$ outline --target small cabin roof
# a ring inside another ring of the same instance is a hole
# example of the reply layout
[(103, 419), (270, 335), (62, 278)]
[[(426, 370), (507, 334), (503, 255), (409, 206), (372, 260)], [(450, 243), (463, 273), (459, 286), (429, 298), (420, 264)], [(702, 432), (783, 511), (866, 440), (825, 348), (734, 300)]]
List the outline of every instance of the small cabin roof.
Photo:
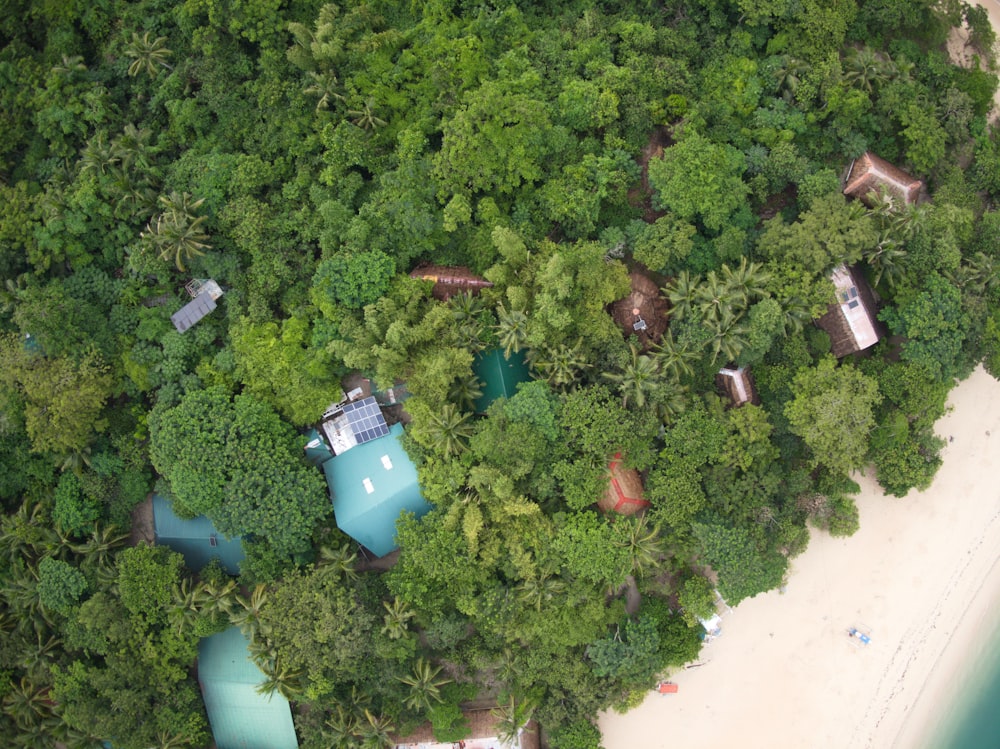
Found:
[(619, 451), (609, 462), (609, 473), (608, 486), (605, 494), (598, 503), (598, 507), (605, 512), (611, 511), (625, 515), (634, 515), (651, 504), (643, 498), (643, 485), (637, 470), (624, 467), (622, 455)]
[(411, 278), (420, 280), (433, 281), (432, 293), (433, 297), (442, 301), (446, 301), (450, 298), (464, 292), (477, 295), (481, 289), (493, 287), (493, 283), (472, 272), (468, 267), (459, 266), (422, 265), (415, 269), (409, 274)]
[(866, 152), (851, 163), (845, 182), (844, 193), (868, 204), (872, 204), (871, 195), (876, 194), (881, 190), (887, 191), (893, 198), (907, 204), (917, 202), (923, 183), (887, 161), (870, 152)]
[(214, 558), (218, 558), (228, 573), (232, 575), (238, 575), (245, 556), (240, 537), (229, 538), (216, 529), (212, 521), (203, 515), (190, 519), (181, 518), (174, 512), (171, 502), (161, 495), (155, 494), (152, 499), (153, 519), (156, 544), (166, 546), (182, 555), (188, 568), (195, 572), (199, 572)]
[(198, 678), (216, 746), (220, 749), (298, 749), (298, 743), (288, 700), (277, 692), (267, 695), (259, 694), (256, 688), (266, 680), (265, 675), (250, 657), (248, 638), (235, 626), (221, 633), (202, 639), (198, 646)]
[(517, 385), (530, 379), (530, 372), (523, 352), (512, 353), (509, 358), (505, 356), (503, 349), (497, 348), (476, 354), (472, 366), (474, 374), (483, 385), (482, 394), (475, 402), (476, 413), (484, 413), (493, 402), (500, 398), (509, 398), (516, 394)]
[(629, 275), (631, 290), (628, 296), (609, 305), (608, 310), (615, 322), (621, 329), (626, 338), (635, 335), (638, 339), (642, 349), (647, 350), (661, 339), (668, 326), (669, 303), (653, 280), (641, 272), (634, 271)]
[(403, 426), (397, 423), (391, 427), (387, 436), (364, 443), (325, 462), (322, 467), (331, 490), (335, 517), (339, 528), (381, 558), (396, 548), (396, 522), (404, 510), (421, 517), (432, 509), (421, 494), (416, 469), (399, 440), (403, 433)]
[(828, 305), (828, 311), (815, 322), (830, 336), (832, 354), (838, 358), (866, 349), (878, 342), (880, 337), (876, 323), (875, 302), (871, 289), (861, 274), (855, 269), (840, 264), (829, 276), (836, 290), (836, 300)]

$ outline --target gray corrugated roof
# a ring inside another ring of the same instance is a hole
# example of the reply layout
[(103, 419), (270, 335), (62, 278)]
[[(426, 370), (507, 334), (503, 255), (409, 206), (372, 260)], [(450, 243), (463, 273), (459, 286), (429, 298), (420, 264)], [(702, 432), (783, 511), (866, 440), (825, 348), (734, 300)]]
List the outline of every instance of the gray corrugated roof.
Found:
[(208, 294), (204, 294), (196, 297), (191, 301), (171, 316), (171, 320), (177, 330), (182, 333), (191, 327), (212, 311), (217, 307), (216, 301)]

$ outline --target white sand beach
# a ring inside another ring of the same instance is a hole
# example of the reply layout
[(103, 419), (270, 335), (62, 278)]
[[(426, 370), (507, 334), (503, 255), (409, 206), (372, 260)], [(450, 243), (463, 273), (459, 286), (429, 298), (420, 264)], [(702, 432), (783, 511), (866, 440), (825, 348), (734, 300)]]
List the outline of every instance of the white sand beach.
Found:
[[(642, 705), (626, 715), (608, 713), (599, 719), (606, 749), (687, 749), (727, 747), (782, 749), (828, 748), (921, 749), (944, 714), (979, 643), (993, 630), (1000, 597), (1000, 384), (980, 369), (951, 393), (951, 411), (938, 423), (938, 432), (946, 441), (944, 464), (931, 488), (902, 499), (884, 496), (871, 477), (858, 477), (863, 489), (858, 501), (862, 529), (849, 540), (814, 531), (808, 550), (793, 561), (785, 593), (771, 592), (743, 603), (723, 617), (723, 636), (703, 647), (699, 666), (672, 674), (680, 692), (663, 696), (651, 693)], [(869, 629), (872, 643), (864, 645), (847, 635), (853, 625)]]

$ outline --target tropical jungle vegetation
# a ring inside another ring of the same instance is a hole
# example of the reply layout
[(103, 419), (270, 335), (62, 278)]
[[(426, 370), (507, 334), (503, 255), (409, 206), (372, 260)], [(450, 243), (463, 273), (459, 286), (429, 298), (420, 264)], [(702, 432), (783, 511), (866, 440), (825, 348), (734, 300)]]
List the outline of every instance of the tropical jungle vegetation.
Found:
[[(476, 698), (497, 704), (508, 730), (536, 717), (553, 749), (595, 749), (599, 710), (633, 705), (666, 669), (694, 659), (716, 589), (731, 604), (778, 585), (814, 527), (845, 535), (858, 527), (851, 471), (871, 469), (891, 496), (929, 485), (941, 460), (933, 428), (951, 387), (980, 364), (1000, 376), (1000, 132), (988, 120), (994, 96), (993, 35), (984, 11), (955, 0), (232, 0), (4, 0), (0, 14), (0, 730), (7, 746), (207, 747), (212, 740), (193, 670), (199, 639), (235, 624), (250, 636), (269, 689), (291, 698), (301, 747), (380, 747), (428, 719), (443, 740), (465, 736), (459, 705)], [(356, 544), (337, 530), (321, 473), (304, 462), (303, 437), (352, 371), (408, 388), (406, 444), (432, 512), (398, 523), (399, 560), (386, 572), (361, 564)], [(196, 574), (169, 548), (127, 544), (132, 512), (155, 487), (183, 515), (207, 514), (225, 534), (243, 535), (248, 559), (236, 579), (214, 564)], [(875, 287), (888, 336), (862, 356), (833, 359), (828, 335), (812, 323), (834, 299), (830, 270), (854, 263)], [(650, 350), (626, 338), (607, 311), (642, 265), (671, 300), (669, 332)], [(841, 173), (867, 149), (925, 180), (930, 199), (910, 206), (883, 195), (869, 207), (843, 197)], [(477, 415), (473, 355), (494, 348), (527, 356), (534, 379)], [(607, 484), (607, 459), (618, 451), (643, 476), (650, 509), (641, 517), (602, 515), (593, 508)], [(468, 266), (494, 285), (442, 303), (407, 273), (422, 262)], [(183, 334), (170, 325), (191, 278), (214, 279), (226, 290), (217, 309)], [(761, 402), (728, 409), (712, 378), (728, 362), (752, 366)], [(952, 65), (944, 44), (952, 27), (964, 28), (973, 65)]]

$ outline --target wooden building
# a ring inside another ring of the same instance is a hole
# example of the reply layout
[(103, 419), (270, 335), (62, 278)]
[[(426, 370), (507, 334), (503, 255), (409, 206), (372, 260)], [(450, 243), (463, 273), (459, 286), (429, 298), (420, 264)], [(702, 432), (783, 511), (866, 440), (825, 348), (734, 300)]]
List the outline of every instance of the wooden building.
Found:
[(836, 289), (836, 301), (830, 304), (827, 312), (816, 321), (817, 325), (829, 334), (831, 341), (831, 352), (838, 358), (864, 350), (877, 343), (880, 337), (877, 326), (876, 303), (873, 292), (861, 274), (855, 269), (841, 265), (834, 270), (830, 278)]
[(715, 378), (716, 387), (729, 399), (732, 407), (738, 407), (746, 403), (759, 404), (759, 399), (752, 376), (748, 367), (738, 367), (730, 365), (720, 369)]
[(433, 281), (432, 295), (435, 299), (446, 301), (452, 297), (463, 292), (478, 294), (481, 289), (493, 287), (492, 283), (481, 277), (474, 274), (469, 268), (462, 266), (450, 266), (424, 265), (415, 269), (409, 274), (412, 279)]
[(638, 338), (641, 350), (646, 351), (661, 339), (668, 326), (669, 303), (653, 280), (641, 272), (633, 271), (629, 276), (631, 287), (630, 294), (623, 299), (614, 302), (609, 306), (608, 310), (627, 338), (634, 335)]
[(609, 463), (609, 483), (605, 494), (598, 502), (598, 508), (605, 512), (614, 512), (624, 515), (633, 515), (649, 506), (649, 502), (643, 498), (643, 487), (641, 479), (637, 471), (623, 466), (621, 453), (616, 453)]
[(874, 205), (880, 192), (888, 194), (893, 200), (905, 205), (916, 202), (923, 186), (922, 181), (915, 178), (869, 151), (851, 163), (845, 181), (844, 194), (860, 200), (870, 206)]

